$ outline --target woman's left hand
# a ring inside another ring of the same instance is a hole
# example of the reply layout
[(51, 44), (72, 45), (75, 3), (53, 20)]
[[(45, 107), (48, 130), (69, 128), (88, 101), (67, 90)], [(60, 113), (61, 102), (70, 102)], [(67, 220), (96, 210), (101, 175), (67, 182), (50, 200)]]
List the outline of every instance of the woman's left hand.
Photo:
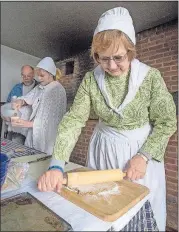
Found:
[(12, 109), (19, 110), (25, 103), (26, 102), (22, 99), (18, 99), (13, 102), (11, 104)]
[(125, 171), (126, 173), (126, 177), (131, 180), (135, 180), (142, 179), (145, 175), (147, 166), (147, 162), (139, 155), (134, 156), (130, 161), (129, 161), (127, 169)]
[(17, 127), (28, 128), (32, 128), (33, 126), (33, 122), (31, 121), (29, 121), (21, 119), (17, 119), (16, 121), (12, 121), (11, 123), (13, 127)]

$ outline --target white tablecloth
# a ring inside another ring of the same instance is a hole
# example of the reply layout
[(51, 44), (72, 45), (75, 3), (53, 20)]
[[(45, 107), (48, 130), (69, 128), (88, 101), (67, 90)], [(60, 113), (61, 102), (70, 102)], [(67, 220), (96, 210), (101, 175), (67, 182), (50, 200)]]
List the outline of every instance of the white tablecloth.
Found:
[[(40, 192), (37, 188), (36, 180), (29, 176), (26, 180), (23, 185), (19, 190), (3, 193), (1, 194), (1, 198), (5, 198), (24, 192), (28, 192), (31, 194), (48, 207), (58, 215), (68, 222), (72, 227), (74, 231), (106, 231), (112, 227), (118, 231), (124, 227), (140, 209), (143, 205), (149, 198), (149, 194), (141, 201), (135, 206), (131, 209), (125, 214), (117, 220), (113, 222), (106, 222), (101, 220), (84, 210), (72, 203), (63, 198), (59, 194), (52, 192)], [(70, 163), (66, 166), (66, 170), (71, 170), (80, 166)]]

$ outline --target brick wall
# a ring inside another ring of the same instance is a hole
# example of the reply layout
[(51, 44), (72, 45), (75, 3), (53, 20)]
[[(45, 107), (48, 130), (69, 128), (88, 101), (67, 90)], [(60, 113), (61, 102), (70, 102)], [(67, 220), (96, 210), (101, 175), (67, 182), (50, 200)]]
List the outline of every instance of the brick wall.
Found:
[(95, 126), (97, 122), (97, 120), (88, 120), (88, 121), (85, 128), (83, 129), (78, 141), (74, 149), (72, 155), (71, 153), (70, 161), (73, 162), (80, 164), (84, 166), (86, 166), (87, 156), (86, 156), (88, 149), (89, 142)]
[[(138, 58), (143, 62), (154, 67), (159, 69), (161, 72), (168, 89), (172, 93), (178, 90), (178, 25), (176, 21), (171, 22), (160, 26), (140, 33), (137, 36), (137, 44)], [(170, 139), (166, 150), (165, 159), (165, 164), (167, 187), (167, 226), (176, 230), (177, 230), (178, 226), (178, 170), (178, 144), (177, 131)]]
[[(84, 51), (86, 52), (81, 53), (77, 56), (67, 59), (63, 61), (59, 62), (56, 63), (57, 67), (62, 71), (62, 76), (60, 80), (60, 82), (65, 88), (67, 96), (68, 110), (71, 105), (73, 101), (77, 90), (86, 72), (93, 69), (94, 64), (92, 59), (90, 59), (90, 55), (89, 51)], [(66, 63), (70, 61), (74, 61), (74, 70), (73, 74), (67, 75), (66, 74)]]
[(174, 92), (178, 90), (178, 26), (177, 21), (171, 21), (170, 23), (162, 25), (140, 33), (137, 36), (137, 46), (136, 46), (138, 54), (138, 58), (143, 62), (154, 67), (159, 69), (161, 72), (169, 91)]
[(166, 150), (165, 159), (165, 164), (166, 178), (167, 186), (166, 184), (167, 190), (167, 226), (176, 230), (178, 229), (178, 134), (176, 133), (171, 137)]
[[(172, 93), (179, 90), (178, 89), (178, 26), (177, 21), (171, 21), (171, 22), (142, 32), (137, 35), (137, 51), (138, 59), (147, 64), (159, 69), (161, 72), (167, 86), (168, 90)], [(178, 213), (178, 199), (177, 195), (178, 183), (178, 157), (177, 148), (178, 150), (177, 141), (177, 131), (171, 138), (168, 145), (166, 152), (165, 159), (166, 177), (167, 185), (167, 226), (173, 229), (177, 230), (178, 226), (177, 220), (178, 218), (177, 211)], [(73, 75), (69, 76), (64, 75), (61, 81), (64, 85), (67, 91), (68, 98), (69, 102), (69, 107), (72, 102), (75, 93), (86, 71), (92, 69), (94, 65), (92, 61), (89, 57), (89, 53), (87, 50), (86, 52), (79, 54), (80, 55), (71, 59), (75, 59), (75, 71)], [(86, 164), (86, 157), (89, 141), (90, 138), (97, 121), (95, 120), (89, 120), (86, 125), (86, 127), (82, 129), (81, 135), (70, 157), (70, 161), (84, 165)], [(66, 61), (58, 63), (60, 64), (65, 74), (63, 67)]]

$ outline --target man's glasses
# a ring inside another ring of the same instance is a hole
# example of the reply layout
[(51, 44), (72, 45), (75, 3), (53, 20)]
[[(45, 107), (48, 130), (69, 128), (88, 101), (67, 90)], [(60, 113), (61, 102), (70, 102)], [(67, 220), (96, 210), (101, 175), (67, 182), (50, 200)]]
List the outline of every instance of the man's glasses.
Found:
[(25, 75), (21, 74), (21, 78), (24, 78), (22, 79), (27, 78), (32, 78), (33, 76), (33, 74), (29, 75)]
[(111, 60), (114, 60), (115, 63), (118, 64), (124, 61), (127, 57), (128, 51), (125, 55), (121, 56), (118, 55), (110, 57), (99, 57), (100, 62), (103, 64), (109, 64), (110, 59)]

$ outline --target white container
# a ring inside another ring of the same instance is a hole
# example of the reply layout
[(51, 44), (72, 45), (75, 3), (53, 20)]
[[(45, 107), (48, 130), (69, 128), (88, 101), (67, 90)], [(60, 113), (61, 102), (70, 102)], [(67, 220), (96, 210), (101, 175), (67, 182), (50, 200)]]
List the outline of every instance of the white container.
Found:
[(8, 117), (17, 116), (17, 111), (13, 109), (12, 108), (12, 103), (7, 103), (1, 106), (1, 115), (4, 117)]
[(17, 96), (12, 96), (11, 101), (12, 102), (14, 102), (17, 98)]

